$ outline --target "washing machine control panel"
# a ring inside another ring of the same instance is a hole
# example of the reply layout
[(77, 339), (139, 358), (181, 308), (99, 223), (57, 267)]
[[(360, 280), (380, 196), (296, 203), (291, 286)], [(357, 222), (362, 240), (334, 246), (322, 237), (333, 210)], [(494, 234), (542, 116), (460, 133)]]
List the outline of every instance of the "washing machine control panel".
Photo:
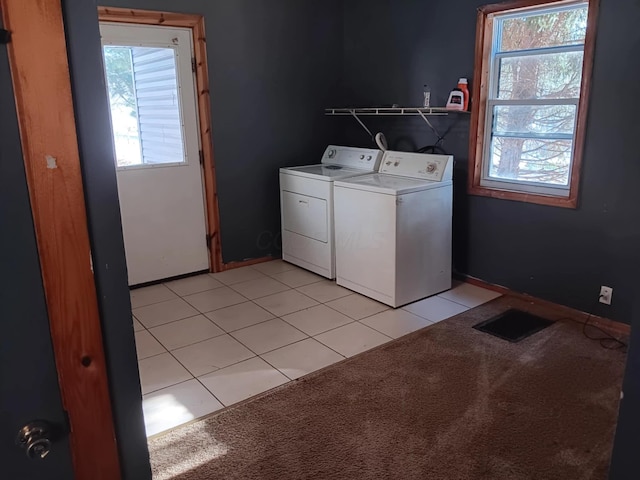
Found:
[(374, 172), (378, 170), (383, 152), (379, 150), (338, 146), (330, 145), (327, 148), (322, 159), (322, 164), (327, 164), (338, 165), (344, 167), (356, 168)]
[(452, 180), (453, 156), (447, 155), (419, 154), (415, 153), (387, 151), (384, 155), (380, 166), (379, 173), (430, 180), (439, 182)]

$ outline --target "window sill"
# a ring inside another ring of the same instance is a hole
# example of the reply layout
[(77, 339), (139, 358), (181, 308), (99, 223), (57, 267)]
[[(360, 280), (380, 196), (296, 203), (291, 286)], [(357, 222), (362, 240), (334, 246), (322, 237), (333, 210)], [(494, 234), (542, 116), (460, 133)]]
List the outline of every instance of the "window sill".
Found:
[(569, 197), (557, 197), (530, 193), (501, 190), (474, 185), (469, 185), (468, 192), (469, 195), (482, 196), (499, 199), (516, 201), (541, 205), (572, 209), (577, 209), (577, 195), (572, 191)]

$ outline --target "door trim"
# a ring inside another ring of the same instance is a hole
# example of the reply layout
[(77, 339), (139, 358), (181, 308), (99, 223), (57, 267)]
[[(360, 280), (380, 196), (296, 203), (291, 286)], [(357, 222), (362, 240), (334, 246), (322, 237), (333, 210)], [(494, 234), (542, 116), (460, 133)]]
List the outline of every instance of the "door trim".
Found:
[(211, 272), (220, 272), (224, 270), (221, 248), (219, 210), (216, 177), (215, 162), (213, 150), (210, 94), (206, 47), (204, 16), (198, 15), (109, 7), (98, 7), (98, 13), (99, 21), (121, 23), (189, 28), (192, 32), (194, 49), (194, 59), (201, 146), (203, 165), (204, 189), (205, 195), (207, 232), (211, 240), (211, 246), (209, 250)]
[(0, 8), (5, 28), (12, 33), (11, 42), (7, 45), (17, 111), (23, 155), (41, 267), (52, 341), (63, 405), (68, 414), (70, 426), (70, 446), (75, 475), (79, 479), (120, 479), (121, 475), (108, 382), (97, 296), (91, 261), (91, 254), (67, 52), (61, 0), (34, 0), (28, 1), (0, 0)]

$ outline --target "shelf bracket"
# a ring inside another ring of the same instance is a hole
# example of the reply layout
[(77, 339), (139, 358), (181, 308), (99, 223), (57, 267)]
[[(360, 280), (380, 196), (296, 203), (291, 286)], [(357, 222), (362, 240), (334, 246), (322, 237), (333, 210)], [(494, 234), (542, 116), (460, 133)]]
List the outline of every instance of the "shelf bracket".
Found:
[(423, 119), (427, 124), (432, 131), (436, 136), (438, 139), (436, 143), (436, 145), (441, 142), (444, 138), (433, 125), (420, 109), (417, 110), (418, 113)]
[(375, 136), (370, 130), (357, 115), (355, 109), (350, 109), (350, 113), (363, 128), (364, 128), (371, 138), (371, 139), (375, 141)]

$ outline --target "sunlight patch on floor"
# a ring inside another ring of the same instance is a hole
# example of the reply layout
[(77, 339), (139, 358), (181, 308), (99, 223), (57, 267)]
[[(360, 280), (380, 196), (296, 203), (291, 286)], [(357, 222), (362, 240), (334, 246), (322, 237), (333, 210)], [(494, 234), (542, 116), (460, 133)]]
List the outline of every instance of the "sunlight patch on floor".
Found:
[[(170, 480), (187, 472), (225, 455), (229, 452), (229, 447), (225, 444), (214, 439), (211, 434), (205, 430), (205, 424), (203, 422), (198, 424), (194, 424), (192, 428), (185, 429), (181, 435), (167, 435), (164, 439), (166, 444), (157, 446), (160, 452), (166, 447), (177, 444), (185, 446), (180, 453), (179, 458), (175, 458), (171, 465), (154, 475), (154, 480)], [(171, 450), (175, 455), (175, 449)]]

